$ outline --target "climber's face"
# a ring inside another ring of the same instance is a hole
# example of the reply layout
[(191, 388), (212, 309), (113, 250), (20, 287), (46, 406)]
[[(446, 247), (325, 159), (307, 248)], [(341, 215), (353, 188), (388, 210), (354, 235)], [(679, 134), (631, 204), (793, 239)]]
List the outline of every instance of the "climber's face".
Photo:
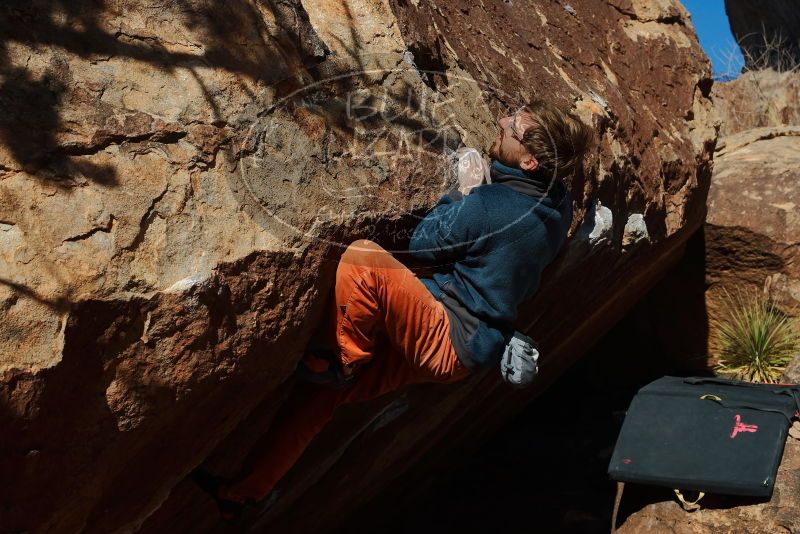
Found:
[(526, 171), (534, 171), (538, 166), (538, 162), (535, 157), (522, 143), (525, 130), (529, 127), (534, 125), (534, 120), (528, 111), (523, 108), (513, 114), (499, 118), (497, 122), (499, 131), (489, 151), (489, 156), (508, 166), (520, 168)]

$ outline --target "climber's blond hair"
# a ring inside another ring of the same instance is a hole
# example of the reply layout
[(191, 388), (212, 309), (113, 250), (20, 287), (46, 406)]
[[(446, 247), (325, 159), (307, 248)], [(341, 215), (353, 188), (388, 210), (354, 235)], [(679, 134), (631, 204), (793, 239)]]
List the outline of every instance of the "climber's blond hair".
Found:
[(525, 129), (522, 141), (523, 146), (537, 159), (541, 170), (555, 174), (559, 178), (565, 178), (575, 173), (582, 164), (583, 159), (593, 141), (593, 134), (591, 129), (572, 114), (546, 102), (538, 100), (529, 103), (522, 108), (530, 114), (533, 123)]

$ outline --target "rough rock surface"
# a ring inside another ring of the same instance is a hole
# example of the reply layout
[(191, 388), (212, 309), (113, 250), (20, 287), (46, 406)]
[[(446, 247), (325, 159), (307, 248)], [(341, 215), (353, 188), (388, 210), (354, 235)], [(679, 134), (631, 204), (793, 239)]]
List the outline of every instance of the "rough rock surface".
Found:
[(216, 519), (209, 502), (184, 477), (203, 460), (221, 472), (231, 472), (280, 404), (305, 340), (319, 320), (342, 246), (364, 236), (400, 252), (415, 223), (446, 188), (446, 154), (461, 143), (484, 148), (494, 136), (493, 118), (529, 97), (541, 96), (573, 109), (596, 129), (600, 145), (571, 184), (576, 212), (569, 251), (551, 270), (538, 297), (521, 311), (520, 327), (537, 337), (546, 356), (538, 389), (510, 392), (489, 372), (452, 387), (422, 387), (344, 411), (291, 474), (290, 490), (260, 523), (298, 531), (330, 526), (429, 451), (469, 445), (547, 385), (647, 290), (680, 254), (684, 241), (702, 223), (716, 133), (709, 98), (711, 72), (683, 8), (674, 0), (576, 0), (524, 6), (517, 2), (316, 0), (9, 1), (0, 5), (0, 269), (0, 475), (1, 528), (33, 532), (200, 531), (213, 529)]
[(755, 128), (774, 126), (800, 126), (800, 71), (789, 71), (781, 72), (771, 69), (747, 71), (733, 81), (714, 84), (712, 91), (712, 100), (721, 121), (720, 136), (727, 136)]
[[(731, 499), (715, 507), (710, 507), (689, 513), (683, 510), (676, 500), (654, 503), (631, 515), (617, 530), (617, 534), (759, 534), (794, 533), (800, 531), (800, 441), (789, 437), (787, 441), (776, 481), (773, 497), (768, 502), (746, 503), (741, 499)], [(705, 498), (700, 504), (708, 504), (710, 495)]]
[(766, 285), (788, 313), (797, 314), (800, 295), (800, 196), (797, 186), (800, 175), (800, 127), (754, 129), (727, 137), (719, 144), (716, 152), (713, 178), (708, 200), (708, 213), (706, 227), (706, 255), (707, 299), (711, 310), (724, 288), (749, 287), (760, 291)]
[(798, 354), (787, 366), (783, 373), (781, 377), (781, 382), (786, 383), (791, 383), (800, 384), (800, 354)]
[[(746, 68), (763, 68), (770, 66), (782, 71), (789, 61), (795, 65), (800, 64), (800, 6), (797, 0), (725, 0), (725, 6), (733, 34), (739, 43), (746, 60)], [(776, 50), (772, 45), (781, 43), (780, 49)]]

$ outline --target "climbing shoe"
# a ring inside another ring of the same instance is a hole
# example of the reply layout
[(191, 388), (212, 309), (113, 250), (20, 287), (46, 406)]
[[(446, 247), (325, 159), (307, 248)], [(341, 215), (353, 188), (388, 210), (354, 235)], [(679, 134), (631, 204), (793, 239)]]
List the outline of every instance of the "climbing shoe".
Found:
[(333, 351), (325, 350), (312, 350), (305, 353), (298, 365), (297, 370), (297, 375), (301, 380), (312, 383), (331, 386), (340, 389), (346, 389), (351, 386), (355, 377), (353, 373), (355, 366), (351, 365), (343, 365), (338, 357)]
[(227, 481), (227, 479), (213, 475), (202, 469), (199, 468), (191, 473), (190, 478), (206, 493), (214, 500), (217, 505), (221, 518), (227, 522), (236, 522), (241, 518), (245, 503), (221, 498), (218, 493), (221, 485)]

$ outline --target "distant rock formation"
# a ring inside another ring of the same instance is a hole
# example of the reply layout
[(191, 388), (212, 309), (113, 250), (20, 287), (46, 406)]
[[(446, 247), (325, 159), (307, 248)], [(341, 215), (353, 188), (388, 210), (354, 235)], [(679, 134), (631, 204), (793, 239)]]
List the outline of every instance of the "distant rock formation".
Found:
[(332, 424), (295, 471), (281, 502), (260, 522), (290, 531), (314, 531), (363, 503), (426, 453), (473, 443), (558, 376), (662, 276), (703, 221), (716, 133), (709, 96), (712, 70), (679, 1), (617, 0), (536, 3), (412, 0), (258, 1), (167, 0), (160, 3), (33, 0), (0, 3), (0, 338), (0, 530), (33, 532), (201, 532), (213, 529), (218, 517), (208, 499), (185, 478), (203, 460), (222, 475), (233, 472), (282, 402), (309, 334), (320, 320), (342, 246), (358, 238), (372, 238), (401, 255), (412, 229), (446, 189), (446, 155), (460, 144), (484, 148), (496, 133), (495, 117), (531, 98), (540, 97), (572, 109), (594, 127), (600, 144), (570, 184), (576, 213), (568, 252), (548, 273), (541, 292), (522, 309), (518, 326), (538, 339), (544, 356), (538, 389), (523, 393), (510, 390), (491, 371), (451, 387), (421, 387), (353, 409)]
[(800, 70), (781, 72), (769, 68), (762, 70), (752, 70), (744, 72), (737, 79), (727, 82), (714, 84), (712, 91), (714, 106), (721, 120), (720, 136), (727, 136), (755, 128), (787, 126), (791, 125), (800, 126)]
[(714, 84), (712, 97), (722, 122), (720, 133), (723, 137), (754, 128), (771, 126), (800, 125), (800, 0), (726, 0), (725, 4), (733, 34), (739, 42), (746, 61), (745, 69), (735, 80)]
[(725, 6), (733, 34), (739, 43), (746, 61), (745, 69), (761, 69), (771, 67), (780, 71), (787, 70), (787, 64), (800, 65), (800, 0), (725, 0)]

